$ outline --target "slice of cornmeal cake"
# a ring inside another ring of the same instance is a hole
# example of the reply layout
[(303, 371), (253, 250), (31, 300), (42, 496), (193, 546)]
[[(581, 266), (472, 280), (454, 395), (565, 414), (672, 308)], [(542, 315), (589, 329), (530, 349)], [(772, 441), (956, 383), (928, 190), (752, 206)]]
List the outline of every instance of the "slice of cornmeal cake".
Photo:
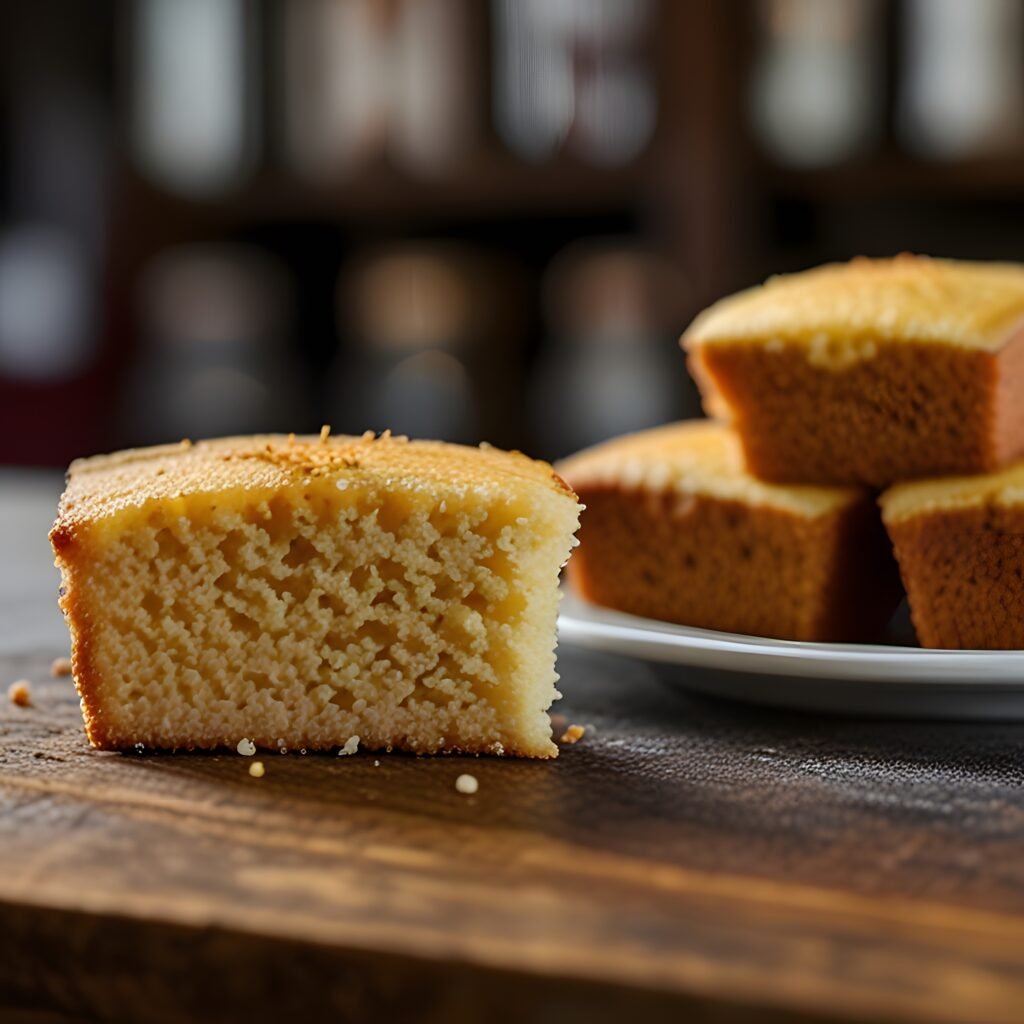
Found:
[(557, 695), (554, 656), (559, 571), (573, 547), (579, 509), (576, 497), (547, 464), (513, 453), (392, 437), (332, 438), (247, 437), (128, 451), (73, 462), (51, 539), (63, 580), (61, 603), (72, 633), (72, 662), (89, 738), (97, 748), (218, 748), (250, 738), (258, 747), (321, 750), (335, 747), (556, 756), (547, 710)]
[(880, 496), (883, 517), (894, 546), (908, 595), (912, 619), (921, 645), (928, 648), (1024, 650), (1024, 462), (1018, 462), (996, 473), (945, 478), (896, 485)]
[(555, 467), (585, 502), (578, 549), (569, 566), (569, 580), (582, 596), (596, 603), (638, 615), (717, 630), (788, 639), (824, 641), (870, 639), (883, 630), (901, 596), (895, 563), (871, 493), (854, 487), (785, 486), (762, 483), (745, 471), (739, 439), (728, 427), (713, 421), (688, 421), (620, 438), (575, 455)]
[(864, 484), (880, 488), (904, 479), (989, 471), (1024, 454), (1024, 265), (964, 262), (905, 255), (890, 259), (861, 259), (780, 277), (716, 303), (697, 318), (682, 339), (709, 412), (731, 420), (740, 435), (749, 467), (756, 476), (776, 482)]

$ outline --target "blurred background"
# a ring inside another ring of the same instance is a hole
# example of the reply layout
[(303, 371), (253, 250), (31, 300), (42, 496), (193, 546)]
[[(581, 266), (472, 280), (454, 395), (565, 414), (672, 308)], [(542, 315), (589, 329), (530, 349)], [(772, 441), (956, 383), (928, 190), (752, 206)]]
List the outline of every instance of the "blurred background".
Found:
[(379, 429), (519, 448), (551, 458), (613, 434), (700, 412), (675, 340), (692, 315), (714, 298), (774, 273), (850, 256), (911, 250), (967, 257), (1024, 259), (1024, 0), (91, 0), (0, 4), (0, 464), (58, 466), (77, 455), (137, 444), (238, 432)]

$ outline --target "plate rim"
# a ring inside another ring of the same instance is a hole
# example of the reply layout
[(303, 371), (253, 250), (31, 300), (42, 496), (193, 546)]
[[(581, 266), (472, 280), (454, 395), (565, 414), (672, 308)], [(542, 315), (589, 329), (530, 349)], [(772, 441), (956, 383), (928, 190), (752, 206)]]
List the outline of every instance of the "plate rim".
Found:
[(563, 595), (558, 620), (559, 640), (579, 646), (636, 656), (651, 661), (759, 675), (892, 684), (1024, 689), (1024, 650), (938, 650), (899, 646), (844, 644), (784, 640), (704, 629), (641, 617), (596, 605), (567, 590)]

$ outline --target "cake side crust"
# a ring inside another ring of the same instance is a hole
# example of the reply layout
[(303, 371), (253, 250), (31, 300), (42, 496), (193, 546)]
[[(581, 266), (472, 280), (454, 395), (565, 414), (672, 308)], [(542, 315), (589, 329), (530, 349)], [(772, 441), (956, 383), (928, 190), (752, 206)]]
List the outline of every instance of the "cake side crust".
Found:
[(900, 597), (895, 567), (878, 518), (867, 495), (839, 509), (811, 518), (774, 508), (673, 491), (646, 491), (603, 484), (579, 485), (579, 494), (586, 507), (580, 533), (580, 547), (567, 567), (571, 584), (587, 600), (633, 614), (715, 630), (806, 641), (877, 639)]
[(1010, 397), (1024, 387), (1024, 374), (1020, 373), (1024, 336), (1018, 333), (998, 354), (921, 343), (879, 348), (872, 357), (838, 370), (811, 365), (801, 347), (742, 344), (702, 349), (692, 356), (705, 389), (705, 402), (725, 410), (739, 435), (750, 471), (765, 480), (782, 483), (799, 480), (828, 484), (859, 484), (882, 488), (897, 480), (990, 470), (1006, 458), (1024, 453), (1024, 432), (1018, 429), (1020, 403)]
[(926, 648), (1014, 650), (1024, 649), (1024, 506), (982, 506), (934, 508), (887, 523), (908, 595), (912, 618), (920, 644)]
[(62, 583), (58, 603), (68, 624), (71, 644), (70, 653), (72, 676), (80, 701), (86, 735), (91, 745), (98, 749), (117, 749), (106, 729), (98, 692), (99, 682), (92, 657), (93, 641), (93, 612), (89, 607), (86, 593), (81, 584), (78, 568), (81, 551), (80, 542), (81, 530), (64, 527), (51, 531), (50, 539), (56, 557), (55, 564), (61, 573)]

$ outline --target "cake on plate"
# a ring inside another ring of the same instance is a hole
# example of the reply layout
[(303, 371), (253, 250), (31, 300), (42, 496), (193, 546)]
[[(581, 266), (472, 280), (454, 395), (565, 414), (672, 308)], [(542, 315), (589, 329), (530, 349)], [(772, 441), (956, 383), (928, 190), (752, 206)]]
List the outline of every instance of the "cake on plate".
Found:
[(724, 424), (698, 419), (611, 440), (569, 458), (556, 466), (584, 503), (579, 547), (567, 569), (572, 586), (588, 601), (641, 616), (716, 630), (795, 640), (838, 641), (874, 638), (881, 632), (901, 596), (895, 563), (871, 493), (857, 487), (776, 485), (759, 481), (745, 469), (739, 437)]
[(891, 537), (908, 595), (912, 619), (921, 646), (932, 648), (967, 649), (1024, 649), (1024, 462), (1019, 462), (991, 474), (902, 483), (889, 489), (880, 499), (884, 521)]
[(857, 483), (881, 488), (901, 479), (990, 471), (1024, 454), (1024, 265), (970, 263), (904, 255), (889, 259), (859, 259), (778, 278), (720, 301), (698, 317), (682, 338), (709, 412), (729, 420), (738, 432), (751, 472), (767, 481), (805, 483)]

